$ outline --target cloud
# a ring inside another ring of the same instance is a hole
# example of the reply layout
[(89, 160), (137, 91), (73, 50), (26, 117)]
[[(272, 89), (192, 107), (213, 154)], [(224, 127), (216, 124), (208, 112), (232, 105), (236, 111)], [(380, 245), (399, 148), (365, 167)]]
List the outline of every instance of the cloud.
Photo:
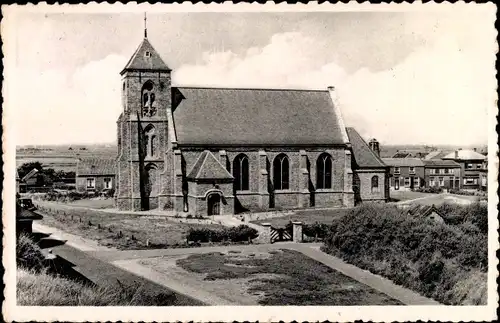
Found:
[(180, 66), (174, 73), (173, 82), (186, 85), (242, 87), (263, 87), (323, 89), (330, 85), (336, 86), (346, 124), (356, 127), (364, 136), (377, 137), (382, 143), (405, 144), (419, 143), (464, 145), (487, 142), (487, 112), (495, 103), (492, 94), (495, 88), (492, 77), (494, 62), (493, 49), (481, 43), (482, 47), (476, 42), (472, 48), (468, 48), (462, 39), (455, 39), (448, 34), (444, 37), (433, 36), (433, 41), (417, 49), (398, 65), (376, 73), (364, 68), (350, 74), (333, 61), (320, 65), (315, 59), (315, 51), (318, 47), (314, 40), (299, 33), (275, 34), (264, 48), (251, 48), (243, 55), (238, 56), (230, 51), (222, 52), (204, 52), (200, 64)]
[(51, 144), (108, 142), (116, 140), (116, 120), (121, 110), (120, 69), (126, 64), (126, 58), (116, 55), (109, 55), (102, 60), (91, 62), (79, 68), (71, 74), (60, 70), (50, 70), (41, 72), (35, 69), (27, 68), (20, 68), (13, 70), (11, 82), (12, 89), (10, 99), (10, 105), (15, 112), (14, 116), (17, 139), (17, 144)]

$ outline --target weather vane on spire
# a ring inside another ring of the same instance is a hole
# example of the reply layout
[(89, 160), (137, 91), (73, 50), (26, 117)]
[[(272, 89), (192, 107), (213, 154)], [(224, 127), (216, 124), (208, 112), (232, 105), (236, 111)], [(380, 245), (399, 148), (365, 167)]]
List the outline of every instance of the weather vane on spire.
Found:
[(144, 14), (144, 37), (147, 38), (147, 22), (146, 11)]

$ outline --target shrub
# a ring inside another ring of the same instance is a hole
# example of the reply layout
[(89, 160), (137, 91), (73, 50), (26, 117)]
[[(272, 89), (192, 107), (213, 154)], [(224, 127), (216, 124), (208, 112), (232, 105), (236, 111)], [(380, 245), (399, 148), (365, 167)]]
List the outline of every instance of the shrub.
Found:
[(26, 234), (22, 234), (17, 238), (16, 249), (16, 255), (17, 263), (18, 267), (21, 267), (36, 271), (41, 271), (44, 267), (44, 260), (45, 258), (39, 246)]
[(245, 225), (241, 225), (237, 227), (232, 227), (220, 229), (199, 228), (197, 229), (190, 228), (186, 237), (187, 241), (202, 242), (219, 242), (226, 241), (237, 242), (241, 242), (255, 239), (258, 235), (258, 231)]
[(437, 187), (433, 186), (434, 187), (420, 187), (413, 190), (417, 192), (427, 193), (431, 193), (438, 194), (443, 192), (441, 191), (443, 191), (441, 187)]
[[(452, 293), (460, 291), (455, 286), (462, 282), (455, 277), (466, 279), (473, 273), (487, 272), (487, 240), (485, 219), (487, 219), (487, 207), (476, 204), (468, 206), (440, 206), (441, 211), (454, 212), (452, 217), (447, 213), (445, 221), (455, 223), (452, 225), (435, 223), (408, 216), (405, 210), (389, 205), (373, 205), (365, 204), (350, 211), (344, 216), (334, 220), (326, 237), (322, 248), (325, 252), (338, 256), (355, 265), (387, 277), (397, 283), (447, 304), (460, 304), (462, 298)], [(483, 297), (475, 295), (472, 303)]]

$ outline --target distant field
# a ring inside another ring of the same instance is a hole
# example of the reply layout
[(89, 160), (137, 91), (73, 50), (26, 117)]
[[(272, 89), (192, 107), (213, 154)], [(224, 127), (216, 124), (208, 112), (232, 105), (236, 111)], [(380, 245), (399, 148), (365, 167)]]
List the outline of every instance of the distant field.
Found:
[[(45, 168), (52, 168), (56, 170), (71, 171), (76, 171), (77, 158), (82, 157), (93, 157), (110, 158), (116, 156), (116, 146), (88, 146), (84, 147), (62, 146), (56, 146), (54, 147), (42, 147), (34, 148), (18, 147), (16, 151), (16, 165), (18, 167), (25, 163), (39, 161)], [(85, 148), (84, 151), (80, 149)]]

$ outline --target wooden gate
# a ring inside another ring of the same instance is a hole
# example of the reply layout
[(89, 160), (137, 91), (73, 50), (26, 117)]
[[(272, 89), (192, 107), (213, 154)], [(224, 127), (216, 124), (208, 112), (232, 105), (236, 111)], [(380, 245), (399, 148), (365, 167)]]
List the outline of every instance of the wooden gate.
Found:
[(271, 243), (283, 241), (292, 241), (293, 239), (293, 231), (285, 227), (283, 228), (276, 228), (271, 226)]

